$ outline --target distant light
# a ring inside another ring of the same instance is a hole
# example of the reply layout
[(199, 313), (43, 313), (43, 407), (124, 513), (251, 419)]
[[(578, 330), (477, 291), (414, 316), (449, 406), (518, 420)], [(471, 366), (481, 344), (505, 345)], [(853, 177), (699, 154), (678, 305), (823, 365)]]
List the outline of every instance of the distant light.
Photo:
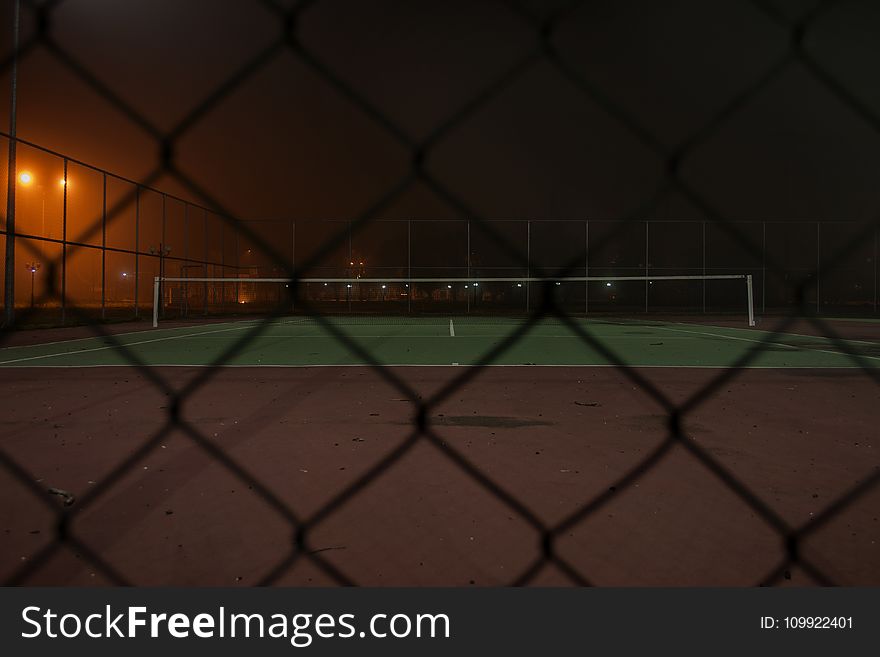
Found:
[(452, 289), (452, 285), (447, 285), (448, 289)]
[(558, 286), (562, 285), (560, 284), (562, 283), (557, 281), (556, 284)]
[(362, 260), (359, 264), (362, 266), (363, 264), (364, 266), (364, 262)]
[(406, 284), (407, 289), (409, 286), (409, 284)]
[(351, 284), (347, 284), (347, 288), (351, 288), (352, 286)]
[(328, 286), (328, 282), (327, 284), (325, 281), (324, 286)]
[(522, 286), (522, 284), (521, 283), (517, 283), (517, 287), (521, 288)]
[(606, 287), (612, 287), (612, 283), (610, 282), (606, 282)]
[(386, 285), (384, 283), (381, 287), (382, 289), (386, 289)]
[(466, 284), (464, 285), (465, 289), (468, 289), (469, 286)]
[(350, 261), (350, 265), (353, 265), (354, 264), (353, 261)]
[(122, 272), (122, 274), (121, 274), (123, 278), (126, 278), (128, 276), (127, 272)]
[(19, 175), (19, 180), (22, 184), (27, 185), (31, 184), (33, 181), (33, 177), (30, 172), (24, 171)]
[(474, 287), (478, 287), (479, 285), (479, 283), (474, 283), (474, 285), (473, 283)]
[(59, 184), (62, 186), (65, 186), (67, 183), (67, 181), (63, 178), (59, 180)]

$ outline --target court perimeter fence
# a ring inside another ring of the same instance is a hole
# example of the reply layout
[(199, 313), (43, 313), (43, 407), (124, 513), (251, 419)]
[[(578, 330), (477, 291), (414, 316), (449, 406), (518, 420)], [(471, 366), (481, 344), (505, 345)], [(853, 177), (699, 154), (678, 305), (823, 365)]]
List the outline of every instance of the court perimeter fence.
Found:
[[(31, 318), (42, 325), (62, 325), (76, 320), (67, 310), (75, 306), (80, 319), (117, 320), (149, 318), (154, 277), (233, 278), (281, 277), (285, 271), (258, 244), (270, 243), (292, 268), (309, 261), (307, 276), (315, 278), (439, 278), (552, 276), (561, 269), (578, 276), (701, 276), (751, 273), (755, 282), (755, 306), (758, 313), (784, 314), (797, 304), (798, 284), (808, 280), (804, 301), (822, 315), (876, 315), (878, 308), (880, 230), (875, 228), (843, 266), (823, 271), (823, 259), (864, 231), (863, 223), (852, 221), (786, 221), (760, 220), (731, 222), (757, 249), (742, 248), (726, 228), (708, 220), (632, 219), (622, 228), (618, 221), (573, 218), (481, 220), (375, 219), (362, 229), (349, 220), (235, 220), (214, 210), (17, 138), (16, 241), (11, 267), (15, 270), (15, 307), (35, 309)], [(703, 284), (652, 290), (643, 285), (621, 286), (611, 295), (596, 287), (592, 308), (585, 304), (582, 312), (724, 312), (739, 305), (726, 290), (714, 292)], [(211, 286), (195, 304), (245, 314), (248, 305), (232, 287)], [(4, 162), (0, 201), (6, 205), (8, 168)], [(524, 258), (520, 260), (496, 242), (498, 234)], [(314, 259), (325, 243), (341, 235), (336, 247)], [(8, 147), (9, 135), (2, 133), (1, 147)], [(779, 264), (768, 271), (768, 260)]]
[[(0, 448), (0, 465), (15, 485), (28, 490), (57, 516), (56, 530), (46, 544), (7, 579), (8, 584), (25, 584), (62, 550), (73, 549), (111, 583), (137, 584), (137, 572), (122, 572), (92, 548), (73, 522), (177, 431), (288, 519), (293, 537), (260, 583), (272, 584), (302, 561), (309, 561), (338, 584), (358, 584), (358, 573), (347, 573), (310, 546), (311, 532), (390, 470), (417, 444), (431, 444), (438, 458), (454, 467), (534, 530), (534, 560), (508, 582), (519, 586), (533, 582), (546, 566), (555, 568), (576, 585), (591, 584), (593, 576), (574, 567), (555, 550), (558, 536), (603, 511), (678, 448), (779, 535), (779, 550), (768, 557), (774, 565), (755, 583), (778, 584), (796, 567), (820, 585), (836, 581), (800, 549), (811, 536), (876, 491), (880, 470), (868, 468), (802, 525), (788, 523), (768, 496), (748, 486), (737, 473), (687, 435), (687, 417), (743, 373), (800, 316), (857, 364), (867, 384), (880, 384), (880, 374), (819, 315), (829, 312), (877, 313), (878, 208), (862, 208), (863, 222), (777, 222), (752, 206), (746, 222), (715, 207), (706, 191), (682, 174), (682, 164), (793, 69), (846, 111), (837, 121), (859, 123), (863, 133), (880, 133), (880, 115), (850, 88), (850, 79), (824, 61), (809, 41), (843, 2), (813, 2), (793, 14), (766, 0), (743, 2), (754, 30), (772, 26), (784, 41), (726, 96), (670, 143), (557, 48), (557, 33), (571, 24), (583, 2), (561, 2), (546, 10), (514, 0), (497, 3), (534, 41), (422, 136), (413, 136), (400, 120), (379, 106), (302, 35), (305, 16), (328, 3), (317, 0), (295, 3), (253, 2), (253, 9), (277, 17), (278, 32), (191, 108), (170, 131), (159, 126), (91, 72), (65, 44), (51, 37), (58, 8), (70, 3), (22, 1), (35, 26), (0, 63), (3, 75), (13, 71), (17, 61), (40, 52), (105, 100), (120, 116), (145, 130), (159, 154), (150, 173), (135, 183), (6, 135), (3, 144), (10, 152), (4, 228), (7, 278), (7, 317), (0, 344), (12, 335), (11, 309), (22, 326), (51, 312), (49, 323), (83, 322), (120, 351), (127, 361), (167, 396), (167, 422), (129, 457), (99, 476), (90, 492), (63, 507), (6, 448)], [(525, 322), (472, 367), (453, 372), (440, 390), (426, 400), (392, 368), (384, 367), (351, 338), (327, 324), (335, 339), (371, 364), (383, 381), (412, 404), (412, 426), (400, 443), (314, 514), (301, 518), (294, 500), (278, 499), (255, 475), (215, 445), (187, 415), (185, 400), (211, 386), (215, 374), (264, 330), (270, 320), (258, 322), (190, 384), (175, 390), (158, 368), (148, 367), (96, 320), (111, 313), (146, 317), (154, 276), (237, 275), (348, 276), (354, 266), (371, 275), (469, 276), (515, 270), (514, 275), (557, 275), (651, 273), (733, 273), (754, 275), (757, 309), (783, 313), (731, 368), (720, 370), (681, 404), (551, 303), (536, 305)], [(443, 427), (432, 425), (432, 412), (525, 335), (533, 324), (548, 316), (557, 316), (575, 335), (604, 354), (635, 387), (664, 408), (668, 425), (650, 454), (622, 473), (608, 491), (584, 490), (581, 506), (558, 522), (548, 522), (530, 510), (523, 491), (507, 489), (442, 438)], [(409, 154), (409, 166), (376, 198), (344, 222), (239, 222), (175, 160), (175, 147), (205, 116), (282, 55), (308, 71), (355, 114)], [(606, 222), (592, 219), (491, 221), (472, 208), (465, 195), (427, 166), (434, 149), (490, 103), (511, 101), (503, 92), (531, 74), (550, 74), (591, 108), (582, 120), (613, 124), (661, 167), (661, 181), (637, 199), (635, 213)], [(394, 202), (418, 184), (439, 199), (459, 218), (451, 221), (382, 220)], [(671, 190), (687, 201), (705, 221), (652, 221), (661, 198)], [(205, 203), (200, 207), (149, 188), (166, 175)], [(15, 182), (30, 155), (43, 161), (29, 188)], [(687, 25), (699, 33), (703, 19), (695, 15)], [(699, 83), (686, 91), (699, 96)]]

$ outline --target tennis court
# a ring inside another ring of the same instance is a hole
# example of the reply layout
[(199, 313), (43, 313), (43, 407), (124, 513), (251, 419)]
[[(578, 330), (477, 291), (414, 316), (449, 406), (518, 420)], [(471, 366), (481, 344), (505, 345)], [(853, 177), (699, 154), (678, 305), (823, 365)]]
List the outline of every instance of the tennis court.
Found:
[[(371, 364), (360, 355), (367, 352), (376, 364), (395, 366), (427, 365), (436, 366), (476, 365), (504, 344), (505, 339), (525, 330), (516, 342), (492, 359), (492, 365), (592, 366), (625, 365), (636, 367), (694, 367), (725, 368), (741, 364), (748, 367), (781, 368), (852, 368), (864, 363), (872, 367), (880, 367), (880, 343), (867, 340), (845, 339), (736, 327), (729, 319), (724, 326), (695, 322), (633, 321), (572, 318), (571, 324), (545, 319), (530, 325), (526, 320), (508, 318), (439, 317), (358, 317), (350, 318), (285, 318), (267, 322), (252, 320), (180, 326), (119, 334), (110, 339), (101, 336), (0, 349), (0, 367), (89, 367), (131, 365), (134, 359), (151, 366), (206, 366), (220, 360), (239, 339), (248, 335), (248, 344), (223, 364), (230, 366), (322, 366)], [(348, 336), (361, 350), (350, 349), (339, 337)], [(753, 359), (743, 360), (756, 345), (763, 348)]]
[[(877, 477), (876, 386), (859, 365), (875, 368), (880, 360), (877, 322), (824, 320), (841, 338), (824, 337), (810, 322), (795, 322), (778, 334), (731, 317), (684, 321), (606, 318), (544, 319), (532, 326), (514, 317), (286, 317), (264, 323), (253, 319), (181, 323), (134, 331), (120, 324), (98, 338), (85, 328), (22, 332), (0, 354), (0, 376), (6, 395), (0, 438), (35, 490), (10, 485), (1, 513), (3, 578), (14, 583), (65, 585), (128, 583), (151, 585), (500, 585), (504, 584), (709, 585), (880, 583), (878, 496), (866, 483)], [(67, 509), (63, 543), (56, 540), (57, 507)], [(687, 408), (674, 432), (669, 423), (675, 407)], [(791, 565), (790, 536), (798, 536), (798, 565)], [(242, 348), (224, 366), (208, 367), (238, 347)], [(173, 398), (178, 396), (179, 419), (168, 423)], [(469, 367), (487, 360), (500, 367)]]

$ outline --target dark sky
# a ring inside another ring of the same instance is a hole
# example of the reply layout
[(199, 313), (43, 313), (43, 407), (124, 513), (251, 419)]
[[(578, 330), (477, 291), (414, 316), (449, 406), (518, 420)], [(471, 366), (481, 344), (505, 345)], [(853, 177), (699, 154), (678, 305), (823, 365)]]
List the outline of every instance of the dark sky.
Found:
[[(492, 218), (617, 219), (621, 217), (704, 218), (702, 211), (674, 190), (645, 207), (666, 181), (668, 156), (687, 144), (678, 167), (682, 179), (721, 214), (734, 219), (869, 220), (880, 214), (880, 3), (866, 0), (836, 2), (807, 25), (802, 59), (793, 47), (791, 26), (816, 7), (813, 1), (586, 0), (565, 11), (550, 35), (551, 50), (541, 51), (540, 21), (568, 3), (473, 0), (316, 0), (298, 16), (296, 34), (307, 55), (283, 47), (188, 128), (177, 142), (176, 164), (233, 213), (248, 219), (356, 218), (412, 172), (414, 146), (434, 135), (426, 150), (424, 168), (453, 200), (415, 181), (378, 212), (383, 218), (461, 218), (465, 211)], [(72, 59), (160, 133), (168, 132), (281, 34), (283, 21), (266, 0), (66, 0), (51, 12), (51, 36), (65, 54), (38, 44), (20, 62), (19, 136), (125, 176), (140, 180), (157, 166), (157, 139), (71, 69)], [(26, 7), (22, 41), (34, 34), (33, 10)], [(167, 176), (159, 186), (168, 191), (193, 196)], [(433, 134), (479, 97), (461, 121)], [(379, 116), (369, 116), (351, 96), (369, 104)], [(4, 52), (9, 50), (9, 22), (3, 22)], [(1, 121), (8, 126), (8, 102), (3, 98)], [(8, 69), (0, 82), (8, 95)], [(277, 1), (282, 10), (297, 3)], [(8, 17), (12, 0), (3, 0)]]

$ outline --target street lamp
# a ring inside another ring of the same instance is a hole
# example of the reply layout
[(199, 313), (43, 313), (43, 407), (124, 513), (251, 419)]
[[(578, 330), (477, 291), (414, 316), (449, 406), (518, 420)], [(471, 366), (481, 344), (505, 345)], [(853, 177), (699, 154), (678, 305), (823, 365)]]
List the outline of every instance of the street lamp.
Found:
[(35, 303), (34, 288), (35, 273), (41, 268), (41, 263), (34, 261), (35, 262), (25, 263), (25, 267), (26, 271), (30, 272), (31, 276), (31, 296), (30, 307), (34, 308)]
[[(40, 194), (41, 206), (41, 237), (52, 237), (46, 234), (46, 194), (43, 184), (36, 184), (36, 188)], [(24, 171), (18, 176), (19, 182), (24, 186), (28, 187), (37, 182), (36, 176), (29, 171)], [(66, 185), (65, 179), (61, 179), (60, 182), (62, 186)]]

